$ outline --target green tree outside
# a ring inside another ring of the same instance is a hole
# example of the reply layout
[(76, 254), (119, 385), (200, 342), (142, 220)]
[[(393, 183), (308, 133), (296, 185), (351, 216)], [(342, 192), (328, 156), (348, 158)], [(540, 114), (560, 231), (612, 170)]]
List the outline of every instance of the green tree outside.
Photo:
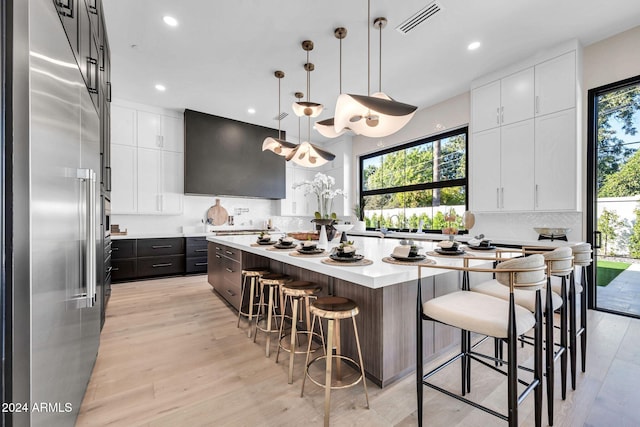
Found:
[(598, 218), (598, 231), (600, 231), (602, 238), (603, 251), (605, 255), (613, 255), (609, 247), (611, 242), (615, 241), (619, 230), (624, 224), (620, 219), (619, 215), (615, 211), (611, 211), (604, 209)]

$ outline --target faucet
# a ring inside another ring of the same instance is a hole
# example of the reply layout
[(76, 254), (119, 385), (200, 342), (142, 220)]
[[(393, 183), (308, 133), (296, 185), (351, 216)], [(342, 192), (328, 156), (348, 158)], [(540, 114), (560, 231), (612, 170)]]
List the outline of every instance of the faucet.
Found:
[[(397, 218), (398, 228), (404, 228), (404, 224), (402, 224), (400, 223), (400, 219), (399, 215), (396, 214), (389, 216), (390, 220), (391, 220), (395, 217)], [(390, 223), (393, 224), (393, 221)]]

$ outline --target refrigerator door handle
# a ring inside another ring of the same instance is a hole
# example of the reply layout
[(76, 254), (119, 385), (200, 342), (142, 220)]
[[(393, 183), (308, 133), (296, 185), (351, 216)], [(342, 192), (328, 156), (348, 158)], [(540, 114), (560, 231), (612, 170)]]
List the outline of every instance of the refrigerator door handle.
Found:
[(83, 308), (94, 307), (96, 300), (96, 291), (97, 287), (96, 278), (96, 257), (97, 253), (96, 248), (96, 173), (91, 169), (77, 169), (77, 179), (81, 180), (86, 186), (86, 197), (85, 201), (86, 205), (84, 211), (86, 216), (85, 221), (86, 226), (85, 231), (85, 243), (84, 272), (85, 292), (73, 299), (76, 303), (76, 308)]

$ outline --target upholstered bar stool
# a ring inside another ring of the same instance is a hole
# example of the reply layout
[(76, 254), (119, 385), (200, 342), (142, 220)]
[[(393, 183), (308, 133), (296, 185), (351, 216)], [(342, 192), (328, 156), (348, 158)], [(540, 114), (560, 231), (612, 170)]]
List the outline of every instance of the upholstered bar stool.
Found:
[[(243, 276), (241, 291), (241, 299), (239, 309), (237, 327), (240, 326), (241, 317), (246, 317), (248, 322), (248, 337), (251, 338), (251, 325), (254, 314), (254, 307), (258, 306), (255, 299), (259, 296), (258, 287), (258, 279), (269, 272), (268, 268), (264, 267), (258, 267), (254, 268), (246, 268), (242, 270), (242, 278)], [(249, 297), (247, 311), (245, 312), (242, 311), (245, 297), (245, 290), (248, 282), (249, 288)]]
[[(265, 356), (270, 357), (271, 333), (279, 333), (280, 328), (274, 326), (274, 322), (279, 316), (282, 323), (282, 314), (279, 315), (276, 311), (276, 306), (275, 302), (276, 294), (280, 295), (280, 287), (284, 284), (292, 280), (288, 275), (277, 273), (271, 273), (260, 276), (259, 280), (260, 288), (259, 313), (256, 317), (254, 333), (254, 341), (255, 343), (258, 331), (264, 331), (267, 335)], [(265, 315), (265, 306), (266, 308), (266, 326), (262, 327), (259, 323), (262, 316), (263, 319)], [(264, 299), (265, 289), (268, 289), (268, 303), (264, 304)]]
[[(574, 266), (580, 269), (580, 284), (575, 284), (575, 275), (572, 276), (569, 289), (569, 343), (571, 366), (571, 379), (572, 389), (576, 389), (577, 353), (577, 337), (580, 336), (581, 340), (581, 370), (585, 373), (586, 365), (587, 333), (587, 293), (588, 291), (587, 268), (592, 262), (592, 249), (590, 243), (582, 243), (572, 246), (574, 259)], [(577, 294), (580, 294), (580, 328), (577, 328), (577, 310), (576, 306)]]
[[(329, 427), (331, 394), (331, 389), (340, 389), (353, 386), (362, 381), (364, 387), (367, 410), (369, 407), (368, 394), (359, 338), (355, 317), (359, 312), (359, 308), (355, 302), (347, 298), (331, 296), (318, 298), (311, 306), (310, 311), (313, 316), (311, 330), (314, 330), (316, 320), (321, 323), (322, 319), (327, 320), (326, 354), (309, 361), (311, 350), (311, 339), (308, 343), (305, 365), (305, 373), (302, 384), (301, 397), (303, 396), (306, 378), (321, 387), (325, 387), (325, 396), (324, 425)], [(339, 335), (340, 319), (352, 319), (359, 362), (340, 354)], [(359, 376), (350, 383), (342, 385), (332, 385), (332, 370), (334, 357), (336, 361), (336, 375), (341, 378), (340, 365), (341, 360), (347, 360), (360, 370)], [(309, 373), (309, 368), (313, 363), (325, 359), (325, 383), (315, 380)], [(334, 335), (336, 339), (337, 355), (333, 354)]]
[[(312, 340), (314, 333), (310, 326), (311, 321), (310, 316), (310, 299), (316, 299), (318, 293), (323, 289), (315, 283), (307, 281), (294, 281), (286, 284), (282, 285), (281, 290), (284, 297), (284, 304), (281, 311), (284, 315), (288, 302), (291, 307), (291, 326), (290, 337), (283, 335), (284, 321), (280, 321), (280, 327), (278, 348), (276, 356), (276, 363), (278, 363), (279, 355), (281, 349), (290, 353), (289, 360), (288, 383), (292, 385), (293, 379), (293, 371), (295, 354), (305, 354), (307, 350), (296, 350), (296, 342), (299, 343), (298, 336), (300, 334), (306, 336), (307, 340)], [(305, 315), (306, 327), (302, 330), (298, 330), (298, 323), (304, 309)], [(289, 337), (289, 347), (284, 346), (282, 342)]]

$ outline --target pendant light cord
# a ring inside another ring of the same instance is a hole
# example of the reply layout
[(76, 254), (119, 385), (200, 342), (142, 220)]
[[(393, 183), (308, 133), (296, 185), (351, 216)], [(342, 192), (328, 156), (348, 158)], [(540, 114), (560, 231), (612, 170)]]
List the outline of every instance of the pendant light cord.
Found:
[(278, 113), (279, 111), (278, 118), (278, 139), (282, 139), (281, 136), (281, 78), (278, 78)]
[(305, 68), (307, 69), (307, 102), (311, 101), (310, 100), (310, 66), (308, 65), (309, 63), (309, 52), (307, 49), (306, 56), (307, 54), (307, 59)]
[(382, 72), (382, 25), (378, 25), (379, 31), (379, 92), (382, 92), (381, 88)]
[(371, 94), (371, 89), (370, 91), (371, 85), (371, 74), (370, 69), (371, 55), (371, 51), (370, 44), (371, 46), (370, 38), (371, 40), (370, 31), (370, 19), (371, 21), (370, 15), (371, 17), (370, 8), (370, 0), (368, 0), (368, 8), (367, 25), (368, 47), (368, 82), (367, 93), (369, 97)]
[(339, 94), (342, 94), (342, 38), (340, 38), (339, 41)]

